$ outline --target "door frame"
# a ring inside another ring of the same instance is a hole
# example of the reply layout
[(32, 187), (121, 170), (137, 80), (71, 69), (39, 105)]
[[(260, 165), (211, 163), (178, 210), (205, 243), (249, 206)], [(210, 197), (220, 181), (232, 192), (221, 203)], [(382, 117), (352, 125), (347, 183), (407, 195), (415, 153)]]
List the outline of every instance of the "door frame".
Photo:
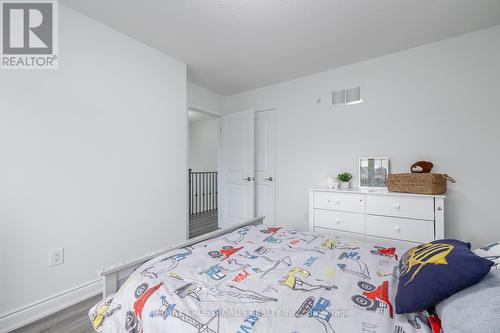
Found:
[(279, 152), (278, 148), (279, 142), (279, 134), (278, 130), (279, 126), (278, 127), (279, 121), (279, 112), (278, 108), (274, 107), (273, 108), (255, 109), (255, 115), (258, 113), (270, 112), (270, 111), (274, 112), (274, 124), (273, 128), (274, 132), (274, 181), (274, 226), (279, 225), (278, 212), (277, 206), (278, 190), (280, 181), (279, 172), (278, 173), (279, 167), (278, 163), (279, 159), (278, 156)]
[[(198, 107), (187, 105), (186, 114), (186, 171), (185, 169), (186, 187), (184, 188), (188, 189), (190, 185), (189, 173), (190, 151), (190, 132), (189, 111), (194, 111), (207, 114), (213, 116), (217, 118), (217, 126), (220, 130), (221, 119), (222, 115), (210, 110), (202, 109)], [(189, 189), (186, 192), (186, 219), (185, 217), (186, 232), (185, 239), (188, 240), (189, 238), (189, 200)], [(220, 148), (221, 134), (219, 129), (218, 134), (218, 143), (219, 143), (217, 151), (217, 168), (218, 176), (220, 173)], [(218, 203), (219, 201), (219, 188), (217, 188), (218, 193), (217, 198)]]

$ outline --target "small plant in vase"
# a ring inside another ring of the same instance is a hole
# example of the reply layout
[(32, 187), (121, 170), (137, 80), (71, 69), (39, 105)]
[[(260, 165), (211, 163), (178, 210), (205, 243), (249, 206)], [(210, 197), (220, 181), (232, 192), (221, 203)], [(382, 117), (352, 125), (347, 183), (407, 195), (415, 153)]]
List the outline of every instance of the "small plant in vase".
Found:
[(348, 173), (349, 172), (346, 172), (338, 174), (337, 179), (339, 182), (340, 180), (340, 188), (343, 189), (349, 189), (350, 187), (350, 181), (352, 178), (352, 174)]

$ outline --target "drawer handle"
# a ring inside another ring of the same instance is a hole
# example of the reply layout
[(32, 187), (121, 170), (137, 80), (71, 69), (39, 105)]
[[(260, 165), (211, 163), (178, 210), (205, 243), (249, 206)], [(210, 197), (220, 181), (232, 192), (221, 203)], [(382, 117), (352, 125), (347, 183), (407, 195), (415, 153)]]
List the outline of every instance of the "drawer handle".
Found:
[(394, 230), (399, 232), (401, 230), (400, 226), (394, 226)]
[(399, 210), (401, 207), (399, 203), (395, 204), (394, 208)]
[(337, 224), (340, 224), (341, 223), (341, 219), (339, 218), (337, 218), (336, 221)]

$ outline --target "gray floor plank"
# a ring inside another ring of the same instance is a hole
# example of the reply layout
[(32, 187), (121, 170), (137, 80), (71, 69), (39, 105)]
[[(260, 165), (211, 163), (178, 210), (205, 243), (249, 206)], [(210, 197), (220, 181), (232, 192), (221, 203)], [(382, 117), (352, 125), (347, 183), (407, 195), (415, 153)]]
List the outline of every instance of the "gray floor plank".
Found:
[(190, 216), (189, 221), (189, 234), (190, 238), (196, 237), (218, 229), (218, 210), (202, 213)]
[(90, 308), (102, 299), (102, 295), (99, 295), (76, 304), (63, 310), (19, 329), (13, 331), (10, 333), (88, 333), (93, 333), (94, 331), (88, 318), (88, 312)]

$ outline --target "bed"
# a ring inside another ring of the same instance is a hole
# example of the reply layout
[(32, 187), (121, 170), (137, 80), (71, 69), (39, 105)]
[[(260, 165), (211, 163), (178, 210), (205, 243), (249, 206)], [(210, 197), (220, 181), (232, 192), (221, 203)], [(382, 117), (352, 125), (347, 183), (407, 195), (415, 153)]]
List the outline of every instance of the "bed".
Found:
[(249, 223), (229, 233), (169, 250), (139, 265), (115, 293), (111, 293), (89, 311), (89, 317), (97, 332), (130, 332), (134, 333), (177, 332), (204, 332), (211, 333), (234, 332), (332, 332), (425, 333), (432, 332), (423, 313), (396, 315), (393, 306), (397, 283), (398, 256), (407, 249), (390, 247), (386, 244), (370, 244), (331, 235)]

